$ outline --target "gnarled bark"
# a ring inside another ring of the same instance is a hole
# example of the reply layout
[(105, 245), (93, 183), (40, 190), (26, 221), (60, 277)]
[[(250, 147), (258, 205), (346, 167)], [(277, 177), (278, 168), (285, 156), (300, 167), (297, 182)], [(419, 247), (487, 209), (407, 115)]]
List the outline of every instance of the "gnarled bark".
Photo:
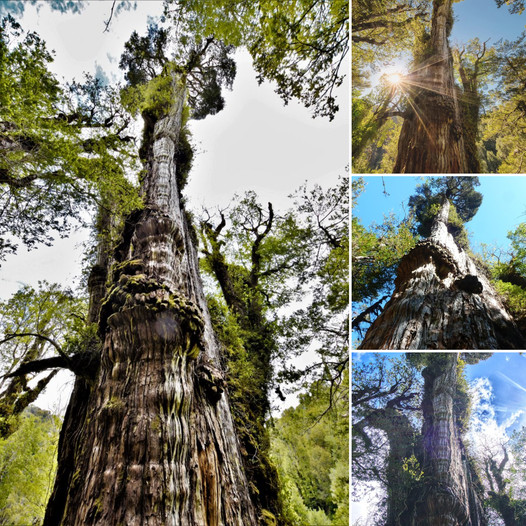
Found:
[(368, 330), (361, 345), (360, 349), (416, 349), (420, 350), (435, 349), (525, 349), (525, 341), (488, 278), (477, 267), (465, 251), (458, 247), (447, 226), (449, 203), (446, 199), (435, 220), (430, 237), (419, 243), (401, 260), (397, 273), (394, 293), (382, 312)]
[(424, 416), (423, 435), (423, 465), (424, 479), (414, 490), (408, 503), (408, 508), (401, 518), (399, 524), (409, 526), (486, 526), (481, 499), (474, 488), (471, 471), (468, 464), (465, 450), (456, 421), (457, 416), (454, 410), (454, 399), (456, 392), (458, 355), (453, 353), (432, 356), (430, 365), (423, 371), (425, 383), (422, 407)]
[(452, 0), (434, 0), (430, 41), (426, 43), (425, 58), (413, 67), (413, 71), (406, 78), (409, 102), (398, 145), (398, 153), (394, 169), (394, 173), (467, 173), (468, 171), (457, 91), (454, 78), (452, 57), (448, 41), (448, 36), (453, 22), (452, 7)]
[(185, 86), (177, 82), (173, 108), (155, 122), (148, 152), (147, 173), (143, 186), (146, 208), (131, 215), (127, 222), (122, 243), (117, 249), (111, 288), (101, 308), (99, 330), (104, 342), (100, 369), (87, 403), (87, 416), (73, 457), (74, 469), (61, 512), (55, 512), (55, 524), (65, 525), (236, 526), (260, 524), (250, 499), (221, 372), (219, 350), (212, 328), (198, 273), (198, 262), (176, 185), (174, 154), (182, 119)]

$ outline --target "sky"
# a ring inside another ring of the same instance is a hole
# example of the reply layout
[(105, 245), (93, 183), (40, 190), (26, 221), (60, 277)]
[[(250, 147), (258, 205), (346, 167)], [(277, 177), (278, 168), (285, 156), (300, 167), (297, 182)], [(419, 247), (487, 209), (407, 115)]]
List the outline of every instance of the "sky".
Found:
[[(288, 196), (306, 182), (311, 186), (316, 182), (326, 188), (335, 184), (339, 175), (344, 175), (349, 157), (348, 85), (344, 83), (336, 94), (341, 109), (332, 122), (319, 118), (313, 119), (310, 111), (292, 100), (286, 107), (269, 83), (258, 86), (249, 55), (239, 49), (236, 53), (238, 73), (231, 92), (224, 92), (225, 109), (217, 115), (189, 124), (197, 148), (189, 183), (185, 189), (189, 208), (199, 211), (203, 206), (224, 208), (236, 194), (254, 189), (263, 203), (271, 201), (277, 211), (287, 209), (292, 203)], [(53, 12), (47, 2), (38, 2), (35, 7), (26, 2), (23, 16), (15, 16), (25, 30), (35, 30), (56, 54), (51, 69), (61, 80), (81, 80), (84, 72), (106, 76), (111, 82), (124, 79), (117, 65), (124, 45), (134, 29), (141, 35), (146, 32), (148, 18), (161, 16), (162, 2), (154, 0), (138, 1), (136, 10), (123, 11), (113, 18), (109, 32), (103, 32), (112, 5), (111, 1), (91, 1), (80, 14)], [(0, 267), (0, 300), (8, 298), (23, 284), (36, 285), (40, 279), (70, 285), (77, 283), (80, 275), (82, 255), (88, 234), (82, 230), (65, 240), (56, 240), (52, 247), (40, 247), (29, 252), (21, 246), (16, 256), (9, 257)], [(0, 15), (5, 15), (5, 8), (11, 3), (1, 0)]]
[(491, 39), (488, 44), (494, 44), (500, 39), (511, 39), (515, 38), (523, 32), (526, 22), (526, 12), (520, 15), (517, 14), (511, 15), (506, 7), (497, 8), (495, 0), (464, 0), (453, 5), (455, 18), (450, 39), (451, 44), (456, 45), (460, 45), (477, 36), (481, 42)]
[[(476, 364), (466, 365), (466, 376), (468, 380), (473, 403), (470, 429), (467, 436), (467, 441), (472, 449), (471, 454), (475, 454), (480, 448), (487, 446), (488, 440), (494, 440), (509, 437), (513, 431), (519, 429), (526, 424), (526, 354), (502, 352), (480, 354), (489, 358), (480, 361)], [(361, 516), (366, 516), (371, 508), (375, 506), (375, 494), (352, 504), (352, 511), (353, 523)], [(374, 353), (366, 352), (352, 352), (352, 363), (362, 362), (367, 363), (373, 359)], [(381, 353), (393, 358), (400, 357), (403, 353)]]
[[(476, 215), (470, 222), (466, 223), (466, 227), (470, 234), (470, 239), (473, 250), (480, 251), (480, 243), (506, 248), (509, 244), (507, 237), (508, 232), (513, 230), (521, 223), (526, 221), (526, 176), (487, 175), (479, 177), (480, 185), (476, 189), (483, 194), (483, 201)], [(363, 176), (367, 184), (364, 191), (358, 200), (358, 205), (352, 213), (359, 218), (364, 226), (369, 226), (374, 222), (379, 225), (383, 220), (384, 215), (394, 212), (400, 219), (404, 218), (409, 211), (408, 204), (409, 197), (415, 193), (415, 188), (424, 181), (421, 176)], [(384, 195), (384, 186), (389, 196)]]

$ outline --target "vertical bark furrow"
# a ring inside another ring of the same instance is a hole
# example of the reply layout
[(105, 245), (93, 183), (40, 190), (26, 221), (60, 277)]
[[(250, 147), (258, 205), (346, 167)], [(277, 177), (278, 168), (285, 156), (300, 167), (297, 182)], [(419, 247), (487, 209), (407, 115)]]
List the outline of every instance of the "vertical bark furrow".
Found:
[[(112, 277), (113, 284), (101, 308), (99, 331), (104, 340), (100, 371), (89, 399), (89, 415), (82, 433), (84, 439), (76, 453), (74, 474), (61, 520), (48, 524), (67, 526), (109, 525), (144, 526), (254, 526), (258, 524), (240, 459), (240, 452), (226, 393), (221, 388), (220, 353), (212, 328), (199, 276), (197, 255), (189, 231), (176, 182), (174, 154), (182, 122), (184, 87), (178, 83), (173, 106), (168, 114), (156, 120), (151, 133), (152, 145), (145, 145), (147, 173), (143, 185), (146, 208), (132, 214), (127, 220), (122, 242), (116, 251), (117, 260)], [(210, 381), (202, 382), (198, 372), (204, 368), (209, 372)]]

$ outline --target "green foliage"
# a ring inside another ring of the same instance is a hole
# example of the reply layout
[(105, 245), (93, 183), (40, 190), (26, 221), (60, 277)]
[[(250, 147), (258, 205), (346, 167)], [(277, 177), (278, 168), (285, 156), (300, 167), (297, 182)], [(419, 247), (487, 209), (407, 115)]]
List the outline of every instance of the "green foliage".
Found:
[(30, 247), (38, 243), (51, 244), (51, 231), (65, 237), (73, 226), (82, 221), (81, 212), (93, 203), (94, 197), (101, 192), (107, 193), (117, 209), (128, 210), (139, 203), (136, 191), (124, 175), (134, 164), (134, 157), (130, 148), (131, 138), (121, 136), (128, 124), (115, 100), (115, 92), (102, 86), (99, 80), (88, 77), (83, 84), (73, 83), (66, 88), (62, 87), (48, 69), (52, 56), (36, 33), (24, 33), (14, 18), (8, 17), (2, 20), (0, 27), (0, 257), (16, 250), (18, 239)]
[(48, 498), (56, 467), (56, 450), (59, 433), (60, 423), (58, 418), (37, 408), (31, 408), (22, 416), (20, 428), (7, 439), (0, 439), (0, 524), (16, 526), (38, 525), (42, 523)]
[(459, 358), (457, 364), (457, 378), (456, 389), (453, 401), (453, 407), (457, 423), (460, 433), (465, 433), (468, 428), (471, 412), (471, 401), (469, 391), (469, 385), (466, 377), (465, 370), (466, 362)]
[(508, 232), (508, 238), (511, 242), (511, 248), (507, 253), (498, 255), (496, 251), (491, 252), (487, 246), (483, 247), (483, 259), (488, 268), (495, 287), (499, 294), (501, 294), (505, 300), (508, 308), (516, 320), (522, 320), (526, 315), (526, 223), (522, 223), (513, 231)]
[(429, 237), (434, 220), (439, 210), (444, 197), (448, 198), (451, 206), (448, 221), (448, 229), (459, 245), (465, 248), (468, 244), (467, 236), (463, 224), (471, 220), (476, 213), (482, 201), (482, 195), (474, 189), (479, 183), (478, 177), (456, 176), (447, 176), (449, 177), (431, 178), (426, 179), (423, 184), (419, 185), (416, 190), (416, 194), (412, 195), (409, 200), (409, 205), (415, 216), (418, 226), (416, 230), (423, 237)]
[(302, 526), (318, 525), (323, 526), (341, 526), (349, 523), (349, 475), (348, 444), (349, 436), (348, 413), (348, 371), (346, 371), (344, 382), (338, 398), (334, 399), (330, 409), (320, 420), (320, 415), (324, 412), (330, 399), (330, 385), (318, 381), (312, 384), (305, 394), (300, 395), (300, 404), (295, 408), (287, 409), (275, 423), (272, 432), (272, 455), (278, 467), (284, 500), (286, 504), (285, 513), (291, 524)]
[[(67, 352), (72, 353), (93, 345), (94, 329), (85, 323), (84, 318), (87, 308), (85, 299), (76, 297), (69, 289), (62, 289), (59, 285), (40, 282), (37, 289), (25, 285), (9, 299), (0, 303), (0, 337), (3, 341), (0, 345), (0, 413), (0, 436), (8, 436), (17, 429), (19, 416), (28, 405), (33, 402), (52, 377), (52, 373), (31, 388), (28, 383), (35, 375), (24, 375), (19, 378), (6, 378), (5, 376), (19, 368), (23, 364), (56, 354), (56, 349), (45, 337), (49, 338), (56, 342)], [(24, 336), (13, 336), (17, 334)], [(39, 335), (44, 338), (34, 336)]]
[(367, 228), (362, 225), (359, 218), (353, 215), (352, 222), (352, 293), (353, 301), (357, 303), (364, 302), (371, 302), (393, 283), (397, 266), (400, 260), (416, 243), (418, 239), (413, 233), (413, 217), (399, 221), (393, 214), (384, 217), (382, 225), (373, 225)]
[(232, 47), (212, 38), (200, 37), (189, 30), (193, 23), (189, 18), (177, 23), (175, 33), (169, 37), (177, 42), (172, 56), (168, 57), (166, 52), (169, 35), (169, 30), (152, 23), (148, 27), (148, 33), (141, 38), (135, 30), (126, 44), (119, 65), (124, 71), (128, 85), (123, 92), (123, 102), (132, 113), (148, 113), (151, 118), (157, 119), (161, 116), (167, 114), (167, 110), (173, 103), (174, 97), (185, 97), (193, 119), (201, 119), (217, 113), (224, 108), (224, 100), (221, 94), (222, 87), (231, 88), (236, 72), (235, 62), (230, 56), (233, 51)]
[(404, 472), (410, 480), (418, 482), (423, 478), (424, 472), (421, 468), (420, 464), (414, 454), (411, 457), (405, 458), (402, 467), (403, 474)]
[(506, 305), (511, 313), (516, 317), (523, 317), (526, 313), (526, 290), (521, 286), (499, 280), (497, 280), (494, 284), (497, 291), (506, 300)]
[(167, 0), (165, 14), (177, 23), (184, 19), (191, 33), (201, 38), (212, 36), (230, 45), (246, 47), (251, 54), (259, 82), (266, 80), (275, 82), (277, 92), (286, 103), (295, 97), (308, 107), (313, 107), (315, 115), (329, 116), (331, 120), (338, 109), (333, 91), (342, 84), (344, 77), (341, 67), (348, 50), (348, 4), (347, 0), (313, 1), (292, 1), (259, 0), (255, 2), (232, 2), (225, 0), (206, 2), (199, 0)]

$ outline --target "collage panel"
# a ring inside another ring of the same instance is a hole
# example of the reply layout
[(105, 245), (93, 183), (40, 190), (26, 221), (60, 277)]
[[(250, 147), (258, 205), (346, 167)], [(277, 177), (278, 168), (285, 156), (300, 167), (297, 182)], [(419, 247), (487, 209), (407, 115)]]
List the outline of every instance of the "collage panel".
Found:
[(353, 176), (352, 227), (352, 343), (354, 349), (389, 350), (524, 350), (526, 322), (526, 230), (525, 212), (526, 176)]
[(505, 526), (526, 524), (526, 494), (524, 484), (526, 469), (525, 449), (526, 445), (526, 357), (521, 353), (438, 352), (434, 353), (359, 353), (353, 353), (352, 410), (352, 526), (400, 526), (469, 524), (475, 526)]
[(526, 135), (524, 131), (526, 97), (524, 87), (526, 47), (524, 32), (526, 17), (525, 0), (378, 0), (352, 0), (353, 82), (352, 173), (519, 173), (526, 173)]

